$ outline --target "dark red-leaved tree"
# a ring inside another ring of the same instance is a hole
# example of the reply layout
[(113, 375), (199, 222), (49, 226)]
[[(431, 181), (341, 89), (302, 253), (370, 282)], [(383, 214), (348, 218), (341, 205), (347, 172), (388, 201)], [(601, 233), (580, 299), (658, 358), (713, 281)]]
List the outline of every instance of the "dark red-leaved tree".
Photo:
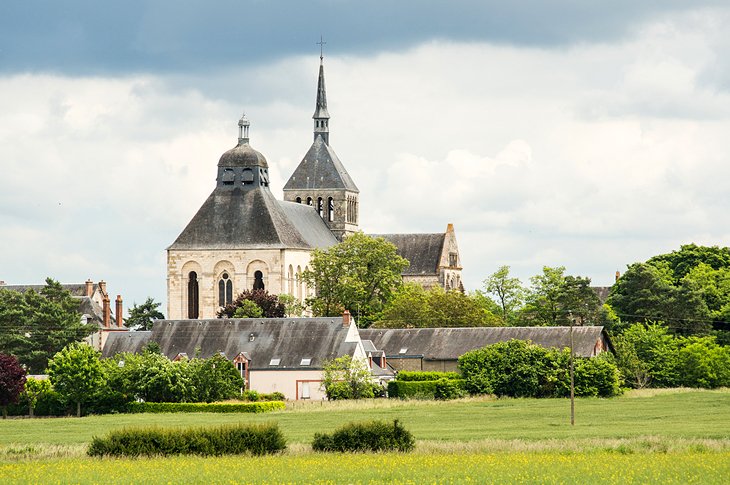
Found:
[(279, 300), (277, 295), (270, 294), (267, 290), (245, 290), (236, 298), (234, 302), (221, 309), (217, 314), (219, 318), (232, 318), (236, 310), (241, 304), (242, 300), (250, 300), (257, 304), (261, 309), (263, 318), (281, 318), (285, 317), (285, 306)]
[(7, 406), (12, 403), (17, 403), (20, 394), (23, 390), (26, 382), (26, 372), (19, 363), (16, 357), (0, 353), (0, 405), (2, 408), (3, 419), (7, 419)]

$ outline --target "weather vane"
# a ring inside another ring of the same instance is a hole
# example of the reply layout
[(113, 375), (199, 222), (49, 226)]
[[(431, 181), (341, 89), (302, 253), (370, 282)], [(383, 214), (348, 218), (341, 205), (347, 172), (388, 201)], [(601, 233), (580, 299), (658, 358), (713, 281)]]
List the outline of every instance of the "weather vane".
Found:
[(323, 45), (327, 44), (326, 43), (323, 39), (322, 34), (320, 37), (320, 41), (316, 43), (316, 44), (320, 46), (320, 59), (323, 60)]

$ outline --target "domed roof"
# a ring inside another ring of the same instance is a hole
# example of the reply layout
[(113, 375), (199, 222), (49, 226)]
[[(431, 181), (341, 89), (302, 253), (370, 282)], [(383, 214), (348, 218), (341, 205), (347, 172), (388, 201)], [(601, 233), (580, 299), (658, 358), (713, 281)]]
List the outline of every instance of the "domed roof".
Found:
[(254, 149), (246, 142), (240, 142), (237, 146), (225, 152), (220, 158), (218, 165), (220, 167), (259, 167), (268, 168), (267, 162), (264, 156), (259, 152)]

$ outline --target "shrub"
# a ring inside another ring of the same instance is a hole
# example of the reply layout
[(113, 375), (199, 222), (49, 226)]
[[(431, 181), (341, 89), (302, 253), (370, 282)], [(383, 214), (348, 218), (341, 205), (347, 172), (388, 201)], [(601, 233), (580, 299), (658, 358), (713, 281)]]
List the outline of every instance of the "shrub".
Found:
[(388, 382), (388, 396), (392, 398), (411, 399), (451, 399), (461, 397), (465, 394), (465, 381), (462, 379), (442, 379), (430, 381), (403, 381), (397, 380)]
[(392, 424), (384, 421), (372, 421), (347, 424), (336, 430), (332, 434), (320, 433), (315, 433), (312, 445), (313, 451), (326, 452), (337, 452), (396, 451), (407, 452), (412, 450), (415, 445), (415, 440), (411, 433), (402, 426), (398, 420), (394, 420)]
[(166, 413), (189, 412), (228, 413), (260, 413), (286, 409), (285, 403), (280, 401), (271, 401), (269, 402), (237, 403), (161, 403), (133, 402), (128, 404), (127, 411), (131, 413)]
[(461, 379), (461, 375), (457, 372), (433, 372), (411, 371), (399, 371), (397, 375), (397, 380), (402, 381), (436, 381), (443, 378), (451, 380), (456, 379)]
[(242, 399), (245, 401), (255, 402), (262, 401), (284, 401), (286, 398), (284, 394), (280, 392), (266, 393), (260, 393), (254, 390), (246, 390), (243, 392)]
[[(522, 397), (564, 397), (568, 395), (570, 383), (569, 370), (570, 353), (567, 349), (562, 351), (544, 348), (525, 341), (512, 340), (495, 344), (469, 352), (459, 358), (459, 365), (465, 380), (466, 390), (473, 394), (492, 393), (499, 396)], [(620, 375), (616, 366), (610, 356), (589, 359), (579, 357), (575, 359), (575, 373), (576, 395), (609, 397), (620, 394)]]
[(231, 454), (242, 454), (261, 455), (279, 452), (286, 448), (286, 440), (276, 424), (258, 425), (242, 425), (238, 424), (211, 428), (168, 429), (153, 427), (133, 429), (125, 429), (113, 431), (103, 438), (94, 437), (87, 451), (89, 456), (164, 456), (184, 454), (190, 454), (206, 456), (217, 456)]

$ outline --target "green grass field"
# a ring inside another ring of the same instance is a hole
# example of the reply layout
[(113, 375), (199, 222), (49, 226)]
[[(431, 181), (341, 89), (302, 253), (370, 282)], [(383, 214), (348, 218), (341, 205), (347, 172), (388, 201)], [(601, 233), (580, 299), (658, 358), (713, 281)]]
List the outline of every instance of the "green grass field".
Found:
[[(562, 399), (469, 399), (452, 402), (380, 401), (297, 404), (285, 411), (262, 415), (196, 414), (91, 416), (86, 418), (14, 419), (0, 421), (0, 483), (61, 482), (98, 483), (168, 482), (221, 483), (412, 483), (557, 482), (670, 483), (730, 483), (730, 390), (705, 391), (671, 390), (663, 391), (636, 391), (615, 399), (577, 399), (575, 427), (569, 425), (569, 401)], [(202, 458), (188, 457), (118, 460), (86, 458), (84, 452), (91, 437), (119, 427), (154, 425), (167, 426), (196, 426), (240, 422), (266, 422), (277, 421), (291, 445), (284, 455), (259, 458), (245, 457)], [(401, 420), (418, 440), (416, 452), (408, 455), (391, 454), (325, 455), (312, 453), (308, 445), (315, 431), (329, 431), (348, 421), (376, 418)]]

